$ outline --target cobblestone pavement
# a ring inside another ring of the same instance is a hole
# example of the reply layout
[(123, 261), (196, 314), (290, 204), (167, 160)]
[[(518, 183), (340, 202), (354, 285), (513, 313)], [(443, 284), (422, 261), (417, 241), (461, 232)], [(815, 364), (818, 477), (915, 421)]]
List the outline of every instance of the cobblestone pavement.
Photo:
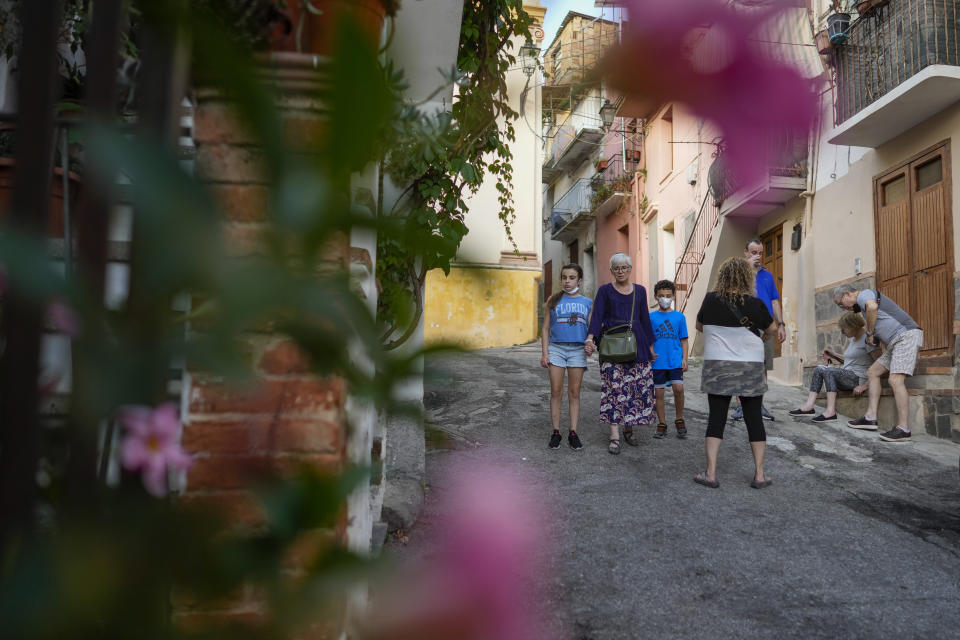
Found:
[[(594, 360), (584, 380), (580, 432), (586, 448), (549, 450), (549, 390), (546, 373), (539, 365), (539, 344), (430, 358), (427, 383), (428, 497), (423, 513), (404, 543), (390, 542), (386, 552), (407, 560), (430, 554), (430, 528), (438, 520), (439, 475), (479, 456), (493, 456), (538, 478), (528, 489), (556, 515), (554, 525), (542, 535), (553, 569), (541, 579), (553, 628), (543, 630), (543, 638), (599, 639), (630, 638), (960, 638), (960, 446), (920, 434), (909, 444), (884, 444), (872, 433), (855, 431), (838, 423), (818, 426), (786, 414), (806, 397), (802, 389), (772, 384), (764, 402), (777, 418), (768, 427), (767, 471), (774, 486), (760, 491), (748, 487), (753, 467), (743, 423), (730, 422), (720, 456), (718, 491), (692, 483), (692, 476), (702, 468), (707, 398), (699, 392), (699, 371), (695, 364), (687, 375), (689, 439), (651, 439), (652, 427), (640, 430), (640, 446), (613, 457), (606, 452), (607, 429), (599, 424), (599, 372)], [(672, 423), (673, 407), (668, 404), (668, 421)]]

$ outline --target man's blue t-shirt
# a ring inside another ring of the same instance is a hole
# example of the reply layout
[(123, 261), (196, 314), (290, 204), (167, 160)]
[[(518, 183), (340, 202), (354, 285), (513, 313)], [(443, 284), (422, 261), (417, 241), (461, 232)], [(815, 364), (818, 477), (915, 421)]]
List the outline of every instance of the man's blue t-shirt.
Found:
[(688, 338), (687, 327), (685, 317), (680, 311), (663, 312), (659, 310), (649, 313), (655, 339), (654, 349), (658, 356), (652, 365), (653, 369), (673, 370), (682, 367), (683, 353), (680, 340)]
[(780, 298), (778, 293), (773, 274), (764, 268), (761, 268), (756, 275), (756, 283), (757, 297), (763, 301), (767, 307), (769, 313), (774, 316), (772, 305), (772, 301)]
[(555, 343), (584, 343), (587, 335), (587, 321), (593, 301), (583, 296), (571, 296), (564, 294), (558, 301), (556, 306), (551, 312), (550, 334), (549, 341)]

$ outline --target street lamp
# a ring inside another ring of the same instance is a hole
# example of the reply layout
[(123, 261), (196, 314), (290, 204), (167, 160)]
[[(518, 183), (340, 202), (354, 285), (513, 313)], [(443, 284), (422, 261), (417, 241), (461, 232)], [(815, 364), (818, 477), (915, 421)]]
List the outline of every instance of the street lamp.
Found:
[(522, 68), (525, 75), (531, 77), (538, 67), (538, 60), (540, 49), (528, 40), (520, 49), (520, 53)]
[(613, 123), (616, 112), (616, 107), (609, 100), (605, 98), (604, 103), (599, 110), (599, 114), (602, 120), (603, 126), (605, 130), (609, 130)]

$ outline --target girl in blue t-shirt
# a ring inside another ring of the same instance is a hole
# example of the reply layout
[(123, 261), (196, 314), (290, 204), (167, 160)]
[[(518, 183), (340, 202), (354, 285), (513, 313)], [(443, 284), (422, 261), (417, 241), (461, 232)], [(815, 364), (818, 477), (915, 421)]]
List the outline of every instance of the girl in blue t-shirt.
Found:
[(580, 265), (573, 263), (562, 266), (560, 278), (562, 289), (550, 297), (544, 308), (544, 320), (541, 333), (542, 351), (541, 366), (548, 369), (551, 386), (551, 400), (550, 407), (553, 431), (549, 443), (550, 449), (558, 449), (561, 443), (560, 419), (563, 389), (564, 370), (568, 375), (568, 402), (570, 418), (570, 427), (567, 444), (576, 451), (583, 447), (577, 432), (580, 404), (580, 390), (587, 363), (584, 343), (586, 338), (592, 301), (578, 293), (582, 283), (583, 271)]
[(675, 284), (668, 280), (661, 280), (655, 284), (655, 293), (658, 303), (658, 310), (650, 315), (655, 340), (654, 349), (659, 356), (652, 366), (653, 372), (656, 410), (658, 421), (654, 437), (663, 438), (667, 432), (667, 426), (665, 418), (665, 389), (668, 384), (672, 387), (675, 410), (675, 425), (678, 438), (687, 438), (687, 431), (683, 417), (684, 399), (683, 373), (688, 369), (688, 335), (685, 317), (681, 312), (671, 309), (675, 295)]

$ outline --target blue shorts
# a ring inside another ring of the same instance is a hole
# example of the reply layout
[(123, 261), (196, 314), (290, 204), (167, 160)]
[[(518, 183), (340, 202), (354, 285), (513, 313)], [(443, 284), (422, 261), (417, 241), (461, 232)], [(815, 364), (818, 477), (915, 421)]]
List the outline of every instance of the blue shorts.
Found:
[(579, 367), (586, 368), (587, 364), (586, 355), (583, 343), (556, 343), (550, 342), (548, 346), (549, 363), (552, 365), (565, 368), (570, 367)]
[(664, 369), (654, 369), (653, 372), (654, 388), (665, 388), (668, 384), (677, 383), (682, 384), (683, 378), (683, 372), (682, 367), (670, 370)]

